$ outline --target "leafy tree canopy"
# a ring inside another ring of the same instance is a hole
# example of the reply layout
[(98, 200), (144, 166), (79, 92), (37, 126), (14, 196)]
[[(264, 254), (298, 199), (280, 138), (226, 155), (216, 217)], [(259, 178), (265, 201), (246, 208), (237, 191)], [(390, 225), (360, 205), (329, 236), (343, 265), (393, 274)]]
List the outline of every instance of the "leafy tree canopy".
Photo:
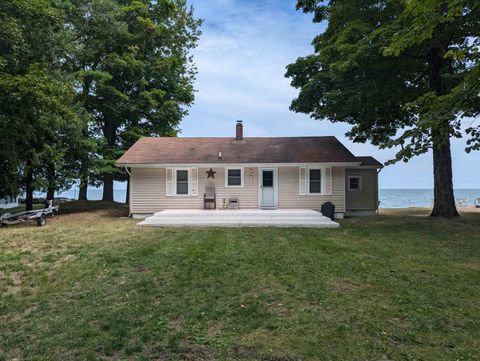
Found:
[(72, 29), (77, 35), (78, 43), (67, 64), (78, 76), (83, 100), (87, 109), (93, 114), (94, 120), (89, 126), (88, 133), (99, 141), (99, 160), (97, 164), (97, 174), (90, 174), (90, 182), (104, 184), (104, 200), (113, 200), (113, 179), (124, 180), (125, 174), (114, 166), (115, 160), (141, 136), (176, 135), (180, 121), (186, 113), (186, 107), (193, 102), (195, 69), (189, 51), (195, 46), (198, 39), (200, 21), (194, 19), (192, 9), (187, 7), (184, 0), (139, 1), (89, 0), (74, 0), (71, 12)]
[[(43, 0), (8, 0), (0, 3), (0, 83), (0, 196), (26, 191), (27, 196), (30, 200), (34, 189), (58, 189), (69, 186), (75, 175), (73, 171), (74, 161), (66, 162), (74, 158), (73, 154), (80, 139), (78, 131), (84, 119), (84, 112), (77, 104), (75, 98), (75, 90), (70, 78), (60, 70), (69, 38), (64, 26), (65, 13), (51, 1)], [(47, 167), (52, 177), (46, 179)], [(26, 206), (31, 208), (31, 203)]]
[(193, 9), (187, 6), (185, 0), (4, 0), (0, 5), (0, 196), (26, 190), (28, 199), (34, 190), (48, 190), (49, 195), (72, 184), (74, 178), (80, 178), (82, 186), (80, 194), (85, 200), (87, 184), (104, 185), (104, 200), (113, 200), (113, 179), (125, 180), (125, 173), (114, 167), (115, 160), (142, 135), (176, 136), (180, 122), (194, 98), (193, 82), (196, 72), (190, 52), (198, 40), (200, 21), (193, 18)]
[(443, 204), (441, 208), (451, 210), (439, 213), (455, 215), (451, 182), (450, 136), (460, 137), (464, 128), (469, 136), (467, 150), (479, 149), (479, 127), (472, 124), (472, 117), (477, 117), (480, 111), (479, 90), (479, 65), (480, 3), (474, 0), (334, 0), (327, 2), (316, 0), (298, 0), (297, 8), (314, 14), (314, 22), (328, 21), (327, 29), (313, 40), (315, 53), (299, 59), (287, 67), (286, 76), (292, 78), (292, 86), (301, 90), (298, 97), (292, 101), (291, 110), (309, 114), (316, 119), (327, 119), (333, 122), (345, 122), (353, 126), (347, 135), (356, 142), (370, 142), (382, 148), (400, 147), (393, 162), (400, 160), (408, 161), (411, 157), (424, 153), (433, 148), (435, 167), (435, 198)]

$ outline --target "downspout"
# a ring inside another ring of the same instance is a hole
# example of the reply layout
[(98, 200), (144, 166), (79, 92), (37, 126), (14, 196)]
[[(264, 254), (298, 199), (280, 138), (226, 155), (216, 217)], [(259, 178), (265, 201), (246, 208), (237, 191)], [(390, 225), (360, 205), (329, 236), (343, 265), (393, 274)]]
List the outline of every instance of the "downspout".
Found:
[(129, 211), (128, 218), (130, 218), (132, 217), (131, 208), (131, 195), (132, 189), (131, 178), (131, 173), (126, 165), (124, 168), (126, 172), (129, 176), (130, 179), (129, 180), (130, 185), (129, 198), (128, 202), (129, 204)]
[(379, 173), (381, 172), (382, 168), (380, 168), (377, 170), (376, 187), (377, 185), (376, 194), (376, 212), (378, 216), (379, 214)]

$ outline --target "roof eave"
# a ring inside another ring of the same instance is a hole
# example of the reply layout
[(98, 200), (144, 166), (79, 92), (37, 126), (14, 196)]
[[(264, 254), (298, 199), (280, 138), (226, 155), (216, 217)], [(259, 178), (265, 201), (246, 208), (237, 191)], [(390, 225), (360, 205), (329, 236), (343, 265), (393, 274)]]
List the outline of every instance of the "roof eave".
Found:
[(154, 168), (177, 167), (223, 167), (232, 165), (248, 167), (265, 166), (313, 166), (317, 165), (326, 166), (332, 166), (355, 167), (361, 166), (361, 162), (307, 162), (285, 163), (258, 162), (254, 163), (238, 162), (206, 163), (123, 163), (117, 162), (114, 166), (121, 168), (125, 167), (136, 168)]
[(360, 165), (362, 164), (355, 166), (349, 166), (345, 168), (352, 169), (382, 169), (385, 167), (382, 165)]

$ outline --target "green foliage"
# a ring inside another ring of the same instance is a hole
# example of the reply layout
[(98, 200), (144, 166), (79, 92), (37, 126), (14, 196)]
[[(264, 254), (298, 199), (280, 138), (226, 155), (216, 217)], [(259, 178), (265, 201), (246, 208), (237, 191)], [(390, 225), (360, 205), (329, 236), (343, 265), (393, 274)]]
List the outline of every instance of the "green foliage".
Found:
[(1, 155), (0, 172), (0, 195), (16, 193), (27, 188), (30, 192), (34, 189), (60, 189), (68, 186), (73, 181), (76, 155), (81, 137), (79, 131), (85, 118), (84, 110), (78, 106), (73, 84), (66, 74), (60, 71), (61, 60), (69, 38), (63, 27), (65, 18), (63, 12), (50, 1), (44, 0), (27, 1), (11, 0), (0, 3), (0, 25), (5, 31), (0, 32), (0, 151)]
[[(76, 96), (72, 84), (66, 83), (54, 77), (46, 70), (32, 65), (26, 74), (13, 76), (8, 74), (0, 75), (0, 91), (3, 95), (0, 100), (0, 106), (4, 119), (8, 119), (1, 128), (3, 141), (8, 149), (12, 149), (9, 153), (16, 164), (10, 171), (16, 175), (21, 175), (28, 171), (35, 173), (37, 177), (34, 183), (34, 188), (38, 189), (47, 188), (46, 178), (42, 174), (48, 164), (54, 164), (58, 176), (55, 188), (67, 187), (71, 182), (74, 176), (71, 162), (75, 159), (75, 153), (81, 139), (81, 132), (83, 119), (82, 112), (75, 100)], [(4, 131), (12, 136), (7, 139), (3, 137)], [(63, 181), (59, 181), (63, 175)]]
[(200, 21), (194, 19), (192, 9), (187, 7), (185, 0), (62, 0), (8, 0), (0, 2), (0, 196), (25, 188), (27, 176), (34, 172), (34, 189), (62, 189), (68, 187), (76, 177), (99, 186), (106, 174), (124, 180), (123, 172), (114, 167), (114, 161), (142, 135), (176, 135), (180, 121), (193, 101), (195, 69), (189, 52), (198, 41)]
[(10, 124), (8, 117), (4, 114), (0, 114), (0, 197), (3, 197), (13, 195), (17, 195), (19, 191), (19, 187), (21, 179), (18, 171), (20, 162), (20, 154), (17, 153), (17, 149), (12, 141), (17, 135), (12, 127), (9, 126)]
[(141, 136), (177, 135), (179, 121), (186, 115), (186, 107), (193, 102), (193, 85), (195, 70), (189, 52), (196, 44), (199, 34), (198, 27), (201, 23), (194, 19), (192, 10), (186, 7), (186, 2), (182, 0), (153, 2), (149, 1), (78, 0), (73, 2), (70, 17), (73, 30), (79, 43), (67, 66), (76, 72), (86, 108), (95, 116), (90, 126), (91, 136), (99, 141), (99, 160), (95, 175), (90, 177), (90, 182), (96, 183), (103, 180), (104, 174), (112, 174), (118, 179), (124, 179), (124, 172), (114, 167), (114, 161)]
[(382, 148), (401, 146), (394, 161), (407, 160), (416, 155), (424, 153), (434, 146), (436, 136), (438, 145), (443, 144), (450, 136), (460, 137), (464, 128), (469, 135), (467, 151), (479, 148), (479, 128), (469, 118), (477, 118), (480, 112), (479, 88), (480, 2), (473, 0), (391, 0), (387, 1), (365, 0), (333, 1), (325, 5), (315, 0), (300, 0), (297, 7), (314, 14), (314, 21), (328, 20), (327, 30), (314, 39), (315, 54), (302, 58), (288, 66), (286, 75), (292, 79), (292, 85), (300, 90), (299, 96), (292, 102), (291, 110), (307, 113), (316, 119), (328, 119), (333, 122), (345, 122), (353, 126), (347, 135), (356, 142), (364, 142), (368, 140)]

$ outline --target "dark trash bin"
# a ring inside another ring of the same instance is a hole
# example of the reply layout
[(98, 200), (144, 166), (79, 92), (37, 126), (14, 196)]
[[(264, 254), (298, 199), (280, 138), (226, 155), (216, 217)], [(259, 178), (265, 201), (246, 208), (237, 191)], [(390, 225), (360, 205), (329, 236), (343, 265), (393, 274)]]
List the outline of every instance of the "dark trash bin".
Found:
[(330, 202), (325, 202), (321, 207), (321, 214), (333, 220), (334, 218), (335, 209), (335, 205), (334, 204)]

